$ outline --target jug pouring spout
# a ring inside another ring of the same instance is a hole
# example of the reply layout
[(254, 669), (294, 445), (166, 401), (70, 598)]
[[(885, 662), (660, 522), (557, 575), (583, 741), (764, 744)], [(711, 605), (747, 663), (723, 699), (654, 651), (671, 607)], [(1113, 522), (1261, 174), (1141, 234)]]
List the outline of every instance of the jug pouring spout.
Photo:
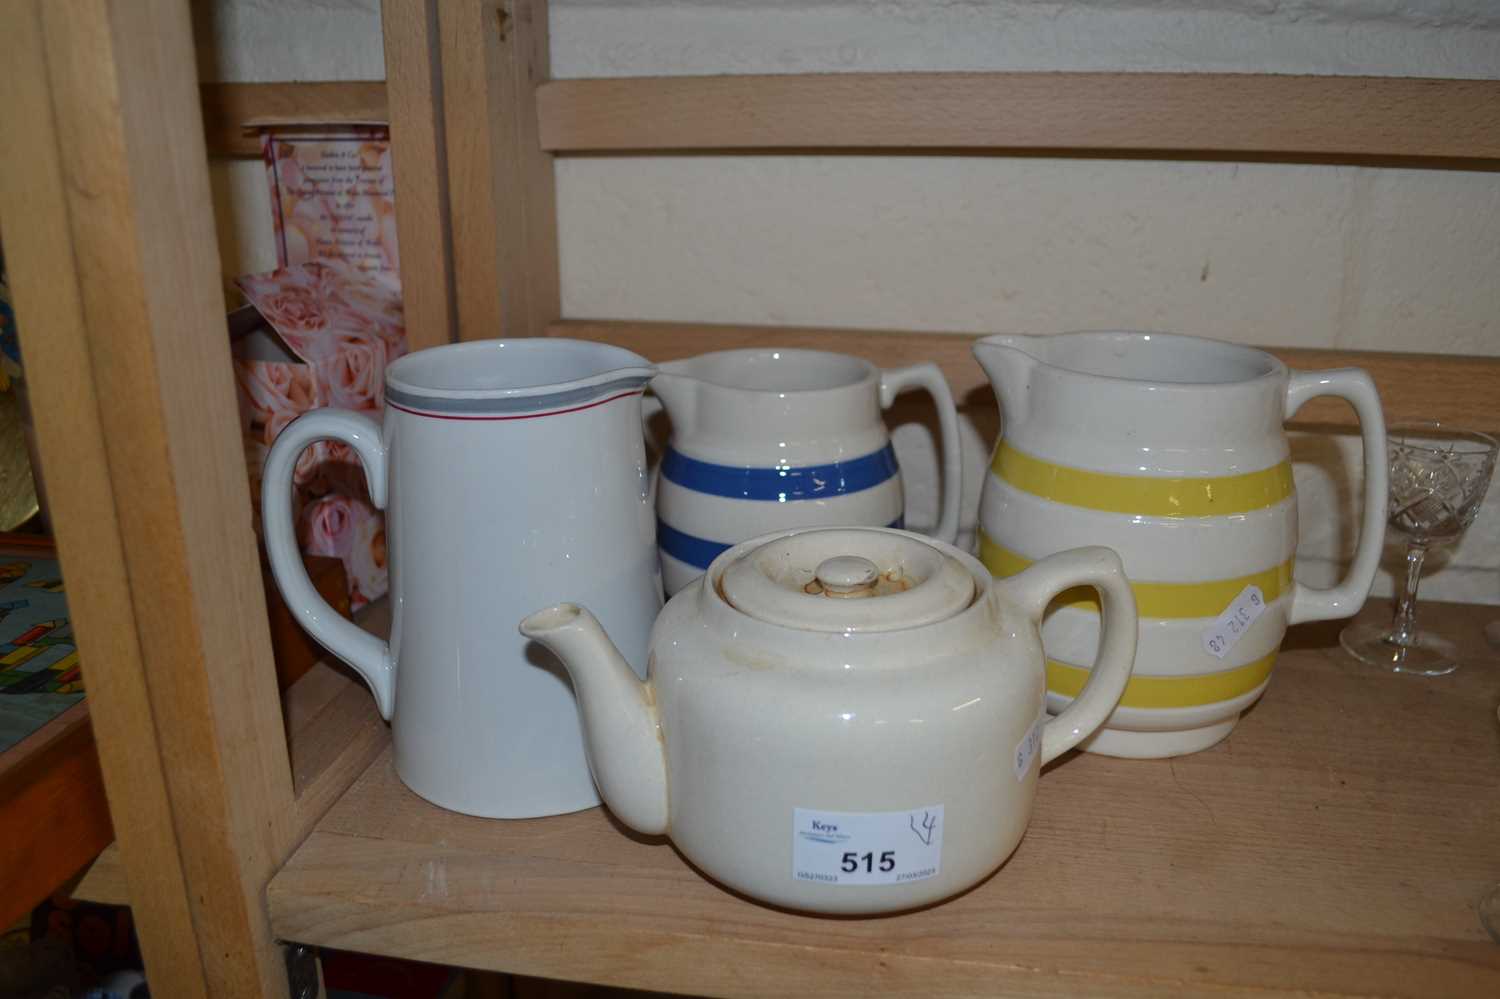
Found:
[(1022, 335), (996, 334), (977, 341), (972, 348), (975, 357), (987, 375), (995, 391), (1006, 426), (1021, 421), (1029, 410), (1033, 374), (1041, 363), (1035, 349), (1040, 337)]
[(650, 384), (651, 390), (661, 402), (678, 433), (685, 433), (697, 425), (697, 415), (700, 381), (680, 370), (680, 361), (661, 365)]
[(577, 697), (590, 767), (604, 801), (620, 820), (643, 834), (665, 834), (668, 822), (666, 758), (651, 686), (639, 679), (592, 614), (577, 604), (564, 603), (531, 614), (520, 623), (520, 632), (556, 654), (570, 674)]

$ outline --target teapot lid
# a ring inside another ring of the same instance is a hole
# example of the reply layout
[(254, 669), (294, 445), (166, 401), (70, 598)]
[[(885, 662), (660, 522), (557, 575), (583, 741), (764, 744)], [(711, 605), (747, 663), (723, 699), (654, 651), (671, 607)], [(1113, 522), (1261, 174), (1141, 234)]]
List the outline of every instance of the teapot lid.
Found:
[(748, 551), (724, 569), (718, 584), (725, 601), (744, 614), (775, 625), (821, 632), (886, 632), (941, 622), (967, 608), (974, 600), (975, 580), (968, 570), (957, 560), (916, 535), (892, 529), (848, 528), (804, 531), (776, 537)]

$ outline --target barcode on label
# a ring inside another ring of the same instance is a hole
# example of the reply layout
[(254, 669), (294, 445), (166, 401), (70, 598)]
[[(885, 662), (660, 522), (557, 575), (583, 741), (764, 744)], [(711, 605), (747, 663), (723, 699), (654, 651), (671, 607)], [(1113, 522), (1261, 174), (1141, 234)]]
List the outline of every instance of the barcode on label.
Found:
[(1265, 610), (1265, 601), (1262, 592), (1258, 586), (1252, 584), (1246, 586), (1235, 598), (1225, 610), (1202, 635), (1202, 643), (1205, 650), (1217, 659), (1223, 659)]

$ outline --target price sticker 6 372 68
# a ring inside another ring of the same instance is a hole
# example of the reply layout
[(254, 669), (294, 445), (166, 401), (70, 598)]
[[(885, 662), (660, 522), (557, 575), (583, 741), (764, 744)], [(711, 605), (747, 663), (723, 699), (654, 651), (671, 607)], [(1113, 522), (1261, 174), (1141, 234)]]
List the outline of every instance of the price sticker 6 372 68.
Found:
[(1202, 634), (1202, 642), (1206, 652), (1222, 660), (1266, 609), (1263, 593), (1257, 585), (1249, 584), (1239, 593), (1226, 609)]
[(793, 879), (842, 886), (896, 884), (933, 878), (940, 870), (944, 807), (940, 804), (895, 812), (848, 813), (799, 808), (794, 809), (793, 844)]

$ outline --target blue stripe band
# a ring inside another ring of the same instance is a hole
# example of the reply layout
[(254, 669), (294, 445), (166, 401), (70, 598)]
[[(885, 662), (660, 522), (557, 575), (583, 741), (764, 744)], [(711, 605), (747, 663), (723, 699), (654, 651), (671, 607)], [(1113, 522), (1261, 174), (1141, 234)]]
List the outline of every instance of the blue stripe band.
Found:
[(693, 491), (730, 498), (784, 502), (790, 500), (828, 497), (857, 492), (878, 485), (899, 474), (893, 446), (888, 444), (879, 451), (847, 461), (813, 466), (777, 468), (727, 466), (692, 459), (669, 447), (662, 460), (661, 475), (669, 481)]
[[(675, 529), (658, 518), (657, 525), (658, 548), (664, 553), (695, 568), (706, 570), (716, 557), (734, 545), (700, 538)], [(904, 515), (898, 517), (887, 526), (896, 529), (904, 529)]]

